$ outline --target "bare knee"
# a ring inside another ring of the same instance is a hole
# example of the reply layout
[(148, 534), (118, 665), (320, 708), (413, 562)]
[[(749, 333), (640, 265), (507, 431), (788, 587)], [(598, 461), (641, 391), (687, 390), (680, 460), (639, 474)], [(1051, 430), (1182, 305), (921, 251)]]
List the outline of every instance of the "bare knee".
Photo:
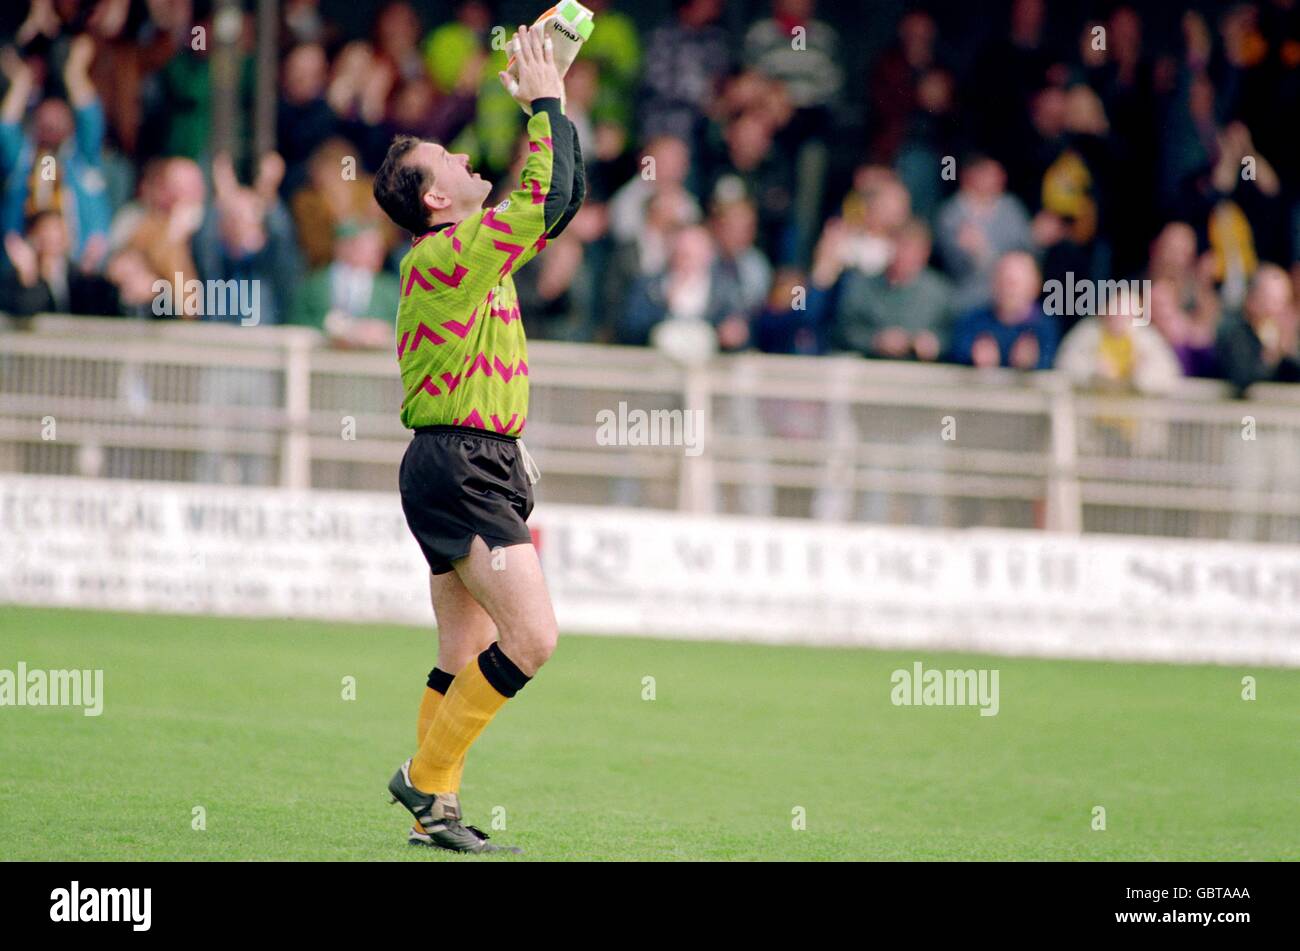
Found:
[(502, 649), (526, 677), (533, 677), (553, 654), (558, 642), (558, 631), (553, 618), (535, 620), (503, 630), (501, 639)]

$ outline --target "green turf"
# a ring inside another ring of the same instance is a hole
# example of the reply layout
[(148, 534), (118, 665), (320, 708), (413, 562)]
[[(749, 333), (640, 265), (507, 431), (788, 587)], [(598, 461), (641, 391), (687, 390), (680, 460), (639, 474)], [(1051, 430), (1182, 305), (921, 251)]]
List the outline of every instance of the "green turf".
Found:
[[(468, 821), (490, 830), (494, 808), (502, 807), (508, 828), (494, 836), (526, 848), (524, 859), (1294, 859), (1300, 856), (1299, 670), (1092, 663), (567, 636), (543, 674), (503, 710), (473, 750), (461, 792)], [(69, 708), (0, 707), (0, 859), (324, 859), (481, 861), (405, 847), (405, 817), (384, 795), (387, 778), (412, 750), (416, 707), (431, 660), (432, 633), (408, 628), (115, 614), (0, 607), (0, 668), (103, 668), (106, 705), (98, 719)], [(919, 659), (928, 667), (988, 667), (1000, 670), (1000, 713), (981, 718), (974, 708), (893, 706), (889, 674)], [(1242, 700), (1240, 681), (1248, 673), (1258, 680), (1258, 700)], [(1092, 809), (1106, 807), (1107, 830), (1091, 830)], [(343, 677), (356, 677), (357, 699), (341, 699)], [(194, 806), (206, 809), (207, 829), (190, 828)], [(641, 699), (645, 677), (655, 677), (656, 700)], [(806, 813), (806, 830), (791, 828), (796, 806)]]

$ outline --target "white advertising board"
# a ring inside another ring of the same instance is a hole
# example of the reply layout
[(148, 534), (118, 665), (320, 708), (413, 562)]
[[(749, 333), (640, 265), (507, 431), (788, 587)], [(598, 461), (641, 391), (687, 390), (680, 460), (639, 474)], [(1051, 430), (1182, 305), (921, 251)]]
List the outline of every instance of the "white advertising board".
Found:
[[(619, 509), (539, 505), (532, 519), (562, 631), (780, 643), (885, 647), (1051, 656), (1300, 666), (1300, 550), (1288, 547), (1097, 535), (1080, 537), (1021, 531), (944, 531)], [(262, 489), (0, 475), (0, 602), (140, 611), (432, 624), (424, 562), (405, 525), (397, 494)]]

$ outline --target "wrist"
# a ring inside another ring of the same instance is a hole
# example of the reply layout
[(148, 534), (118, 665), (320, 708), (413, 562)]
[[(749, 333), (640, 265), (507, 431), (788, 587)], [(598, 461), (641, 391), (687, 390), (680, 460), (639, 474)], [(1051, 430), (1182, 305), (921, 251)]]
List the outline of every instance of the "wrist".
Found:
[(544, 111), (557, 113), (563, 116), (563, 105), (559, 96), (543, 96), (531, 100), (530, 106), (534, 115)]

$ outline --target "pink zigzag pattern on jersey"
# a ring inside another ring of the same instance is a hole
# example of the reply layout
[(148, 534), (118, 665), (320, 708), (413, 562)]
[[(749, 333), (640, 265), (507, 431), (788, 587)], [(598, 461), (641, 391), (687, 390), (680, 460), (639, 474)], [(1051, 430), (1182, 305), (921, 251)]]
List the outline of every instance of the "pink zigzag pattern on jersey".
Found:
[[(441, 396), (444, 392), (434, 382), (431, 375), (426, 375), (420, 384), (420, 388), (430, 396)], [(462, 374), (458, 373), (454, 375), (449, 373), (444, 373), (440, 376), (447, 388), (446, 393), (451, 394), (461, 382)]]
[(504, 382), (509, 383), (513, 377), (515, 372), (514, 368), (502, 362), (500, 358), (494, 356), (493, 361), (493, 367)]
[(470, 365), (463, 375), (467, 381), (477, 370), (481, 369), (486, 376), (492, 376), (492, 368), (484, 353), (480, 353), (472, 358), (467, 355), (465, 359)]
[(496, 220), (496, 209), (492, 208), (484, 216), (482, 220), (483, 225), (506, 234), (513, 234), (513, 229), (508, 223)]
[(468, 416), (463, 419), (453, 419), (452, 425), (460, 425), (483, 429), (487, 428), (479, 412), (475, 408)]
[(477, 308), (475, 308), (467, 322), (463, 324), (455, 320), (448, 320), (443, 322), (441, 326), (446, 329), (455, 334), (461, 339), (465, 339), (470, 329), (474, 326), (477, 315)]
[(465, 355), (464, 362), (470, 365), (464, 372), (464, 378), (468, 379), (476, 372), (481, 370), (484, 376), (492, 377), (494, 366), (498, 376), (507, 383), (516, 376), (529, 376), (527, 363), (522, 359), (513, 367), (505, 363), (498, 357), (494, 356), (490, 363), (485, 353), (481, 352), (475, 356)]
[[(454, 289), (458, 287), (469, 269), (458, 263), (450, 275), (434, 267), (425, 268), (429, 275), (445, 285)], [(434, 287), (421, 273), (419, 268), (412, 267), (403, 293), (403, 297), (409, 296), (413, 292), (414, 285), (418, 283), (424, 291), (434, 291)]]
[[(521, 417), (519, 413), (514, 413), (507, 422), (503, 423), (495, 413), (490, 417), (492, 429), (501, 434), (509, 434), (518, 419), (518, 427), (515, 431), (515, 435), (521, 434), (526, 424), (526, 417)], [(474, 408), (466, 418), (456, 418), (452, 420), (452, 425), (459, 425), (487, 430), (488, 426), (484, 422), (479, 411)]]
[(531, 189), (531, 199), (533, 204), (539, 204), (544, 202), (545, 198), (538, 180), (533, 178), (530, 183)]
[(444, 272), (431, 266), (427, 269), (430, 275), (449, 287), (458, 288), (468, 271), (466, 267), (458, 263), (455, 266), (452, 274), (448, 275)]
[(490, 316), (499, 318), (507, 326), (514, 320), (521, 319), (521, 313), (518, 304), (510, 308), (495, 307), (490, 309)]
[[(427, 340), (436, 345), (444, 344), (446, 340), (422, 322), (417, 327), (412, 338), (411, 332), (404, 333), (398, 347), (398, 360), (403, 359), (404, 352), (408, 354), (416, 352), (422, 340)], [(405, 350), (408, 337), (411, 337), (411, 344), (409, 350)]]
[(412, 292), (415, 283), (419, 283), (422, 288), (427, 291), (432, 291), (433, 287), (421, 274), (419, 268), (412, 267), (403, 292), (403, 297), (409, 296)]
[(498, 250), (506, 252), (508, 256), (506, 260), (501, 267), (499, 273), (503, 275), (507, 274), (515, 261), (524, 252), (524, 246), (500, 241), (493, 241), (494, 247)]

